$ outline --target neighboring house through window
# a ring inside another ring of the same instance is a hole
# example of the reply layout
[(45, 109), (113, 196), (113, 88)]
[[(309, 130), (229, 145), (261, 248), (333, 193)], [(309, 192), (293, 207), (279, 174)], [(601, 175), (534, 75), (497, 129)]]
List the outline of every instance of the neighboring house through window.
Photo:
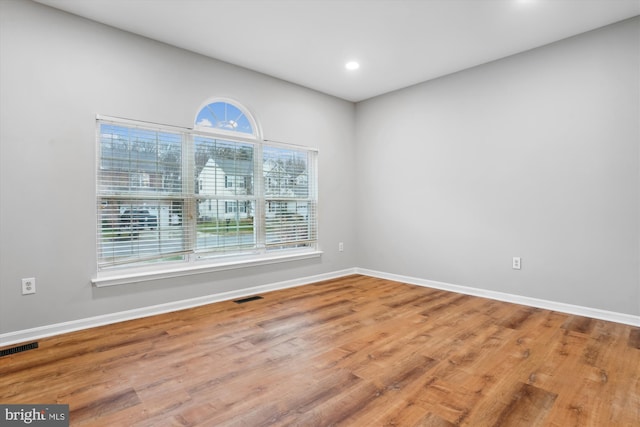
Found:
[(182, 263), (203, 263), (220, 261), (220, 256), (264, 257), (275, 251), (307, 251), (316, 249), (317, 231), (316, 151), (308, 148), (272, 143), (261, 140), (256, 122), (244, 107), (229, 100), (214, 100), (206, 103), (198, 112), (193, 130), (114, 118), (97, 117), (97, 141), (98, 273), (124, 267), (133, 268)]

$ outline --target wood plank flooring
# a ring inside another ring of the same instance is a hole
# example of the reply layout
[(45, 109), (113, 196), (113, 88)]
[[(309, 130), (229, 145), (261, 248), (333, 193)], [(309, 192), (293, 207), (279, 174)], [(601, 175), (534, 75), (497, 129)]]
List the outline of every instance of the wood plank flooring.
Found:
[(240, 304), (229, 301), (39, 340), (39, 349), (0, 358), (0, 403), (69, 403), (71, 426), (456, 426), (595, 426), (640, 426), (640, 328), (357, 275), (306, 286), (263, 294), (263, 299)]

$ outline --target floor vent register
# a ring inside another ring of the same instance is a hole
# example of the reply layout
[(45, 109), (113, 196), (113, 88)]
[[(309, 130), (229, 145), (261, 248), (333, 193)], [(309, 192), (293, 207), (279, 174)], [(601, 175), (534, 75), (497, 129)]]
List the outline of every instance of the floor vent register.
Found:
[(0, 357), (8, 356), (11, 355), (29, 350), (38, 348), (38, 342), (33, 342), (31, 343), (22, 345), (2, 350), (0, 350)]

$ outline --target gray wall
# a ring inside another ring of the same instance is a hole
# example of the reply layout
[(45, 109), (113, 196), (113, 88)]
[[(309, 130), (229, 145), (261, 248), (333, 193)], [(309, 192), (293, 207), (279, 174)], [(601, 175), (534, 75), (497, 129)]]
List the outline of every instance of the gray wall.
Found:
[[(352, 201), (355, 194), (353, 141), (355, 133), (355, 105), (300, 87), (69, 15), (28, 1), (1, 0), (0, 13), (0, 334), (14, 331), (238, 289), (342, 270), (356, 265)], [(261, 124), (265, 138), (319, 148), (320, 245), (324, 253), (321, 258), (246, 269), (98, 289), (91, 286), (89, 280), (95, 273), (95, 114), (101, 114), (190, 127), (201, 104), (211, 96), (232, 97), (250, 109)], [(37, 295), (21, 296), (21, 278), (37, 277)], [(337, 252), (339, 240), (345, 243), (345, 253)]]
[[(640, 314), (639, 189), (640, 100), (639, 37), (640, 17), (357, 104), (358, 197), (357, 210), (358, 266), (391, 273), (630, 314)], [(522, 256), (522, 271), (511, 270), (511, 257)]]

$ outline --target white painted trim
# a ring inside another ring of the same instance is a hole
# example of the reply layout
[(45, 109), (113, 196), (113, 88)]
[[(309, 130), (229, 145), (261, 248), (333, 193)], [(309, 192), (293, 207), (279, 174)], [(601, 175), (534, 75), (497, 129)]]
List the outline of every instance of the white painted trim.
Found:
[(348, 269), (263, 285), (162, 304), (50, 325), (19, 331), (0, 334), (0, 346), (15, 344), (75, 331), (176, 311), (218, 302), (236, 299), (252, 295), (300, 286), (338, 278), (354, 274), (358, 274), (421, 286), (530, 306), (630, 325), (640, 327), (640, 316), (626, 314), (521, 296), (423, 279), (388, 273), (367, 269), (354, 267)]
[(233, 269), (237, 269), (293, 261), (320, 257), (324, 252), (317, 250), (299, 252), (301, 251), (281, 253), (273, 255), (241, 257), (237, 256), (230, 259), (222, 261), (205, 263), (203, 260), (201, 263), (176, 264), (172, 267), (160, 268), (156, 266), (143, 268), (138, 270), (132, 269), (101, 272), (95, 277), (91, 279), (91, 283), (97, 287), (103, 287), (161, 279), (171, 278), (197, 274), (201, 274)]
[(495, 300), (513, 303), (587, 317), (640, 327), (640, 316), (603, 310), (599, 309), (534, 298), (494, 291), (417, 278), (360, 268), (356, 268), (354, 273), (420, 286), (444, 290), (464, 294), (482, 297)]
[(19, 331), (0, 334), (0, 346), (4, 346), (24, 342), (31, 341), (52, 336), (129, 320), (147, 317), (228, 300), (232, 300), (248, 296), (329, 280), (355, 274), (355, 268), (343, 270), (279, 282), (199, 297), (125, 311), (60, 323)]

